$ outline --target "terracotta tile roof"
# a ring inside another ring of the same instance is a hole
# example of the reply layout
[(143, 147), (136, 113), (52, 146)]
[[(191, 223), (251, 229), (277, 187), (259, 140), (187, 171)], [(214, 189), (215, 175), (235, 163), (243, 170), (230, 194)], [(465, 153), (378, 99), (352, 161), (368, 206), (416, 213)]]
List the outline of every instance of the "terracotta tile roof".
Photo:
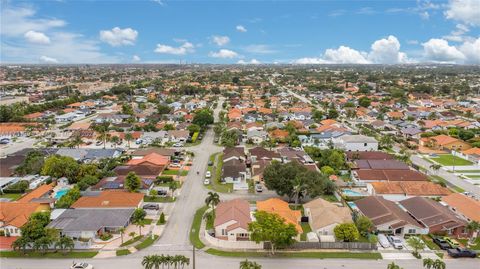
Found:
[(452, 193), (446, 188), (434, 183), (426, 181), (409, 181), (407, 182), (401, 181), (399, 182), (372, 182), (371, 184), (375, 191), (375, 193), (380, 195), (387, 194), (397, 194), (413, 196), (446, 196)]
[(453, 193), (449, 195), (442, 198), (442, 201), (446, 203), (462, 214), (466, 217), (470, 219), (475, 221), (480, 222), (480, 202), (464, 195), (459, 193)]
[(23, 132), (24, 132), (26, 128), (25, 125), (16, 123), (1, 123), (0, 126), (0, 134), (16, 133)]
[(227, 227), (227, 231), (240, 227), (246, 230), (248, 229), (248, 225), (251, 221), (250, 210), (250, 206), (248, 202), (244, 200), (240, 199), (236, 199), (232, 200), (219, 203), (215, 210), (215, 215), (214, 226), (221, 225), (230, 221), (236, 221)]
[(274, 213), (278, 215), (284, 219), (286, 223), (290, 223), (294, 225), (299, 233), (304, 232), (299, 224), (301, 217), (301, 211), (297, 210), (290, 210), (288, 203), (284, 201), (277, 198), (271, 198), (264, 201), (257, 201), (256, 203), (258, 211), (264, 211), (270, 213)]
[(272, 131), (271, 130), (270, 135), (274, 138), (280, 138), (282, 139), (288, 137), (289, 134), (288, 131), (277, 129), (276, 129)]
[(4, 226), (11, 225), (19, 228), (25, 224), (32, 213), (36, 212), (41, 205), (37, 203), (13, 202), (0, 202), (0, 221), (4, 222)]
[(326, 120), (322, 120), (320, 123), (323, 125), (330, 125), (338, 123), (336, 120), (330, 119), (324, 119)]
[(461, 152), (464, 154), (467, 155), (480, 155), (480, 148), (478, 148), (474, 147), (476, 148), (471, 148)]
[(33, 199), (41, 198), (42, 197), (50, 193), (53, 189), (54, 188), (53, 183), (49, 184), (46, 184), (42, 185), (34, 190), (23, 196), (19, 199), (18, 198), (17, 202), (25, 202), (23, 203), (29, 202)]
[(104, 191), (98, 196), (84, 196), (77, 200), (71, 207), (74, 208), (135, 208), (139, 206), (143, 199), (144, 195), (143, 193), (133, 193), (122, 191)]
[(442, 135), (444, 134), (432, 137), (430, 138), (433, 140), (439, 145), (444, 145), (451, 144), (451, 143), (459, 141), (458, 139), (451, 137), (447, 135)]
[(132, 159), (126, 163), (129, 165), (139, 165), (148, 163), (159, 166), (168, 166), (170, 157), (164, 156), (153, 152), (147, 155), (146, 154), (143, 158), (137, 159)]

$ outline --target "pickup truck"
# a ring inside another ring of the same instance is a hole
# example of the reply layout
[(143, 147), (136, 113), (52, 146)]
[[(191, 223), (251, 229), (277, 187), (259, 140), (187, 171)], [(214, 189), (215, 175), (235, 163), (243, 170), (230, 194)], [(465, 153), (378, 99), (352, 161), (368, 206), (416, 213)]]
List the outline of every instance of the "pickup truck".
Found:
[(450, 257), (451, 256), (453, 258), (467, 257), (474, 258), (477, 256), (476, 252), (472, 250), (465, 249), (459, 248), (454, 248), (452, 249), (448, 249), (447, 251)]

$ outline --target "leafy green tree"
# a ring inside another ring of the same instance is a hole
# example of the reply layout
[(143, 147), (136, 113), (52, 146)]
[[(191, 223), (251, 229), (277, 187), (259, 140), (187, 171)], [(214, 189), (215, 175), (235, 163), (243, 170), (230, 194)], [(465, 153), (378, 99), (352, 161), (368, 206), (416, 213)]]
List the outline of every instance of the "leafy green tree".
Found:
[(125, 187), (131, 192), (137, 192), (139, 188), (140, 190), (141, 184), (141, 180), (139, 176), (137, 176), (135, 172), (132, 171), (128, 173), (125, 179)]
[(421, 250), (422, 250), (425, 248), (425, 244), (422, 239), (418, 238), (420, 237), (412, 236), (407, 239), (407, 243), (414, 251), (413, 253), (416, 255), (418, 255), (418, 251)]
[(362, 236), (367, 236), (374, 228), (374, 226), (372, 222), (368, 217), (361, 215), (355, 220), (355, 224), (356, 224), (358, 230)]
[(367, 97), (361, 97), (358, 101), (359, 105), (363, 107), (367, 108), (369, 107), (371, 103), (371, 99)]
[(458, 137), (463, 140), (466, 141), (467, 141), (475, 137), (475, 135), (473, 131), (469, 130), (467, 130), (461, 129), (458, 134)]
[(38, 150), (33, 150), (27, 153), (24, 161), (15, 169), (15, 173), (19, 175), (35, 174), (39, 174), (41, 171), (44, 164), (44, 155)]
[(134, 113), (133, 109), (131, 105), (127, 103), (124, 103), (122, 106), (122, 114), (130, 115), (134, 115)]
[(29, 239), (23, 236), (19, 237), (12, 243), (12, 249), (16, 251), (20, 250), (21, 249), (23, 253), (26, 253), (26, 249), (32, 245)]
[(162, 212), (159, 219), (159, 224), (161, 224), (162, 225), (166, 223), (165, 216), (164, 212)]
[(256, 220), (248, 224), (248, 230), (251, 234), (250, 233), (250, 238), (257, 243), (264, 242), (269, 242), (271, 247), (271, 254), (275, 254), (275, 250), (279, 248), (289, 246), (295, 242), (294, 237), (297, 237), (298, 232), (293, 224), (289, 223), (285, 223), (284, 219), (276, 214), (272, 214), (262, 211), (258, 211), (254, 214)]
[(53, 155), (46, 159), (43, 167), (41, 172), (43, 175), (47, 175), (56, 178), (67, 177), (70, 183), (75, 183), (76, 179), (80, 166), (73, 158), (65, 156)]
[(427, 259), (423, 259), (422, 264), (423, 262), (423, 267), (427, 269), (433, 269), (434, 261), (434, 260), (430, 258), (425, 258)]
[(227, 147), (234, 147), (238, 142), (238, 133), (234, 130), (229, 131), (223, 132), (223, 133), (221, 137), (221, 145)]
[(208, 125), (213, 124), (214, 120), (213, 113), (211, 110), (206, 109), (202, 109), (195, 114), (193, 118), (192, 123), (197, 125), (203, 128), (204, 127), (205, 127)]
[(55, 206), (57, 208), (68, 208), (80, 198), (81, 196), (80, 190), (78, 186), (75, 186), (75, 187), (71, 189), (64, 195), (58, 200), (56, 201)]
[(199, 125), (195, 124), (192, 124), (187, 127), (187, 128), (190, 133), (200, 132), (200, 128), (201, 129)]
[(128, 132), (126, 133), (125, 134), (125, 140), (126, 140), (128, 144), (128, 148), (130, 148), (130, 143), (133, 139), (133, 137), (132, 133)]
[(391, 262), (391, 263), (387, 265), (387, 269), (404, 269), (398, 265), (397, 265), (393, 262)]
[(436, 259), (433, 264), (433, 269), (445, 269), (446, 267), (446, 266), (445, 262), (439, 259)]
[(341, 241), (347, 242), (351, 242), (356, 241), (359, 239), (360, 235), (358, 230), (354, 223), (344, 223), (337, 225), (334, 229), (334, 233), (336, 238)]
[(331, 167), (327, 165), (322, 167), (320, 168), (322, 169), (320, 169), (323, 174), (327, 176), (333, 175), (335, 174), (335, 170)]
[(171, 110), (172, 109), (168, 106), (166, 105), (162, 105), (162, 104), (157, 106), (157, 111), (160, 115), (169, 114)]

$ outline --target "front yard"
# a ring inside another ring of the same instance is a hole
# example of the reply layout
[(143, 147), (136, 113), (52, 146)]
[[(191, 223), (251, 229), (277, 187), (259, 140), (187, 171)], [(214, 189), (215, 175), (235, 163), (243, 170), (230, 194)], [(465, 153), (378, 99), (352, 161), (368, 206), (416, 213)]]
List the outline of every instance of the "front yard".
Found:
[[(209, 159), (213, 164), (213, 165), (208, 167), (208, 172), (209, 170), (212, 176), (210, 182), (210, 183), (207, 187), (207, 188), (217, 192), (224, 193), (231, 193), (233, 190), (233, 184), (231, 183), (222, 184), (220, 180), (221, 180), (222, 169), (223, 165), (223, 158), (222, 160), (223, 153), (216, 153), (212, 155), (211, 155)], [(217, 162), (214, 162), (216, 158)]]
[(432, 160), (444, 166), (462, 166), (473, 165), (473, 163), (469, 161), (456, 156), (454, 156), (450, 154), (441, 154), (443, 155), (439, 155), (436, 157), (430, 157)]
[(470, 248), (468, 249), (478, 250), (476, 251), (480, 250), (480, 237), (477, 237), (475, 241), (474, 242), (475, 244), (471, 246), (469, 245), (468, 244), (468, 239), (458, 239), (456, 240), (460, 242), (460, 243), (466, 247)]

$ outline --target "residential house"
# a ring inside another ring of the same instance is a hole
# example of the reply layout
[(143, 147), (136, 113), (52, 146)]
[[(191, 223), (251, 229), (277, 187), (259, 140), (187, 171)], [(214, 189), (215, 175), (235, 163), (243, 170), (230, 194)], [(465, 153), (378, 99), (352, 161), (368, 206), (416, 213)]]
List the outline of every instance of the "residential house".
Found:
[(480, 223), (480, 202), (463, 194), (457, 193), (451, 193), (450, 195), (442, 197), (442, 204), (446, 204), (450, 209), (463, 219), (467, 221), (467, 222), (476, 221)]
[(339, 224), (352, 222), (352, 217), (350, 209), (346, 207), (337, 204), (331, 203), (321, 198), (318, 198), (305, 204), (304, 205), (304, 215), (308, 217), (310, 226), (315, 233), (319, 236), (334, 236), (334, 228)]
[(303, 233), (303, 230), (299, 223), (300, 223), (301, 219), (301, 210), (294, 210), (290, 209), (288, 203), (284, 201), (277, 198), (271, 198), (264, 201), (256, 201), (257, 211), (264, 211), (270, 213), (276, 214), (283, 218), (287, 224), (293, 224), (299, 234)]
[(20, 228), (25, 224), (26, 224), (32, 213), (45, 211), (45, 209), (42, 205), (38, 203), (24, 202), (0, 202), (0, 231), (4, 231), (5, 235), (12, 236), (21, 236)]
[(230, 241), (234, 241), (249, 240), (249, 236), (248, 225), (252, 220), (250, 209), (250, 205), (247, 201), (239, 199), (230, 200), (219, 203), (215, 209), (215, 217), (214, 224), (215, 236), (216, 238)]
[(185, 130), (169, 130), (168, 133), (169, 141), (172, 142), (177, 143), (179, 142), (186, 143), (190, 136), (189, 134), (189, 131)]
[(248, 184), (246, 180), (250, 178), (250, 174), (246, 166), (245, 161), (234, 159), (230, 159), (223, 162), (222, 173), (221, 181), (225, 183), (233, 183), (234, 190), (248, 190)]
[(424, 197), (414, 197), (400, 201), (399, 203), (408, 213), (411, 216), (419, 223), (428, 228), (430, 234), (446, 234), (457, 237), (461, 236), (463, 237), (468, 235), (465, 228), (467, 224), (466, 220), (461, 219), (446, 207), (435, 201)]
[(263, 142), (267, 139), (268, 133), (262, 130), (259, 130), (251, 129), (247, 131), (247, 141), (257, 145), (262, 143)]
[(55, 229), (59, 231), (61, 236), (68, 236), (75, 240), (95, 239), (105, 233), (110, 233), (117, 232), (122, 228), (126, 228), (130, 223), (135, 208), (117, 208), (113, 209), (109, 208), (84, 208), (82, 209), (67, 209), (48, 224), (47, 227)]
[(339, 144), (338, 146), (342, 148), (346, 151), (377, 151), (378, 149), (378, 142), (375, 138), (362, 135), (344, 135), (346, 136), (342, 136), (339, 140)]
[(394, 156), (390, 154), (380, 151), (366, 151), (368, 152), (362, 151), (356, 152), (348, 151), (350, 152), (346, 152), (346, 157), (347, 161), (362, 160), (393, 160)]
[(416, 234), (427, 234), (428, 230), (414, 219), (394, 202), (386, 199), (380, 196), (369, 196), (356, 201), (355, 202), (355, 208), (360, 214), (369, 218), (372, 222), (378, 232), (385, 233), (391, 233), (395, 235)]
[(427, 138), (422, 138), (420, 141), (420, 145), (428, 147), (433, 149), (440, 150), (445, 150), (462, 151), (470, 149), (472, 146), (468, 143), (456, 138), (451, 137), (447, 135), (441, 134), (443, 135), (439, 135)]
[(452, 193), (448, 189), (432, 182), (426, 181), (399, 181), (393, 182), (388, 181), (384, 182), (372, 182), (367, 184), (368, 194), (381, 196), (386, 199), (392, 201), (399, 201), (407, 199), (412, 197), (419, 196), (431, 198), (437, 198), (446, 196)]
[(112, 209), (115, 208), (138, 208), (142, 203), (144, 197), (144, 193), (135, 193), (123, 191), (101, 191), (98, 195), (92, 196), (83, 196), (79, 198), (76, 202), (71, 205), (71, 208), (77, 208), (75, 209), (84, 208), (91, 208), (95, 209), (108, 208)]
[(428, 177), (424, 174), (413, 170), (387, 170), (365, 169), (356, 170), (352, 171), (352, 179), (358, 183), (363, 184), (371, 182), (382, 181), (428, 181)]

